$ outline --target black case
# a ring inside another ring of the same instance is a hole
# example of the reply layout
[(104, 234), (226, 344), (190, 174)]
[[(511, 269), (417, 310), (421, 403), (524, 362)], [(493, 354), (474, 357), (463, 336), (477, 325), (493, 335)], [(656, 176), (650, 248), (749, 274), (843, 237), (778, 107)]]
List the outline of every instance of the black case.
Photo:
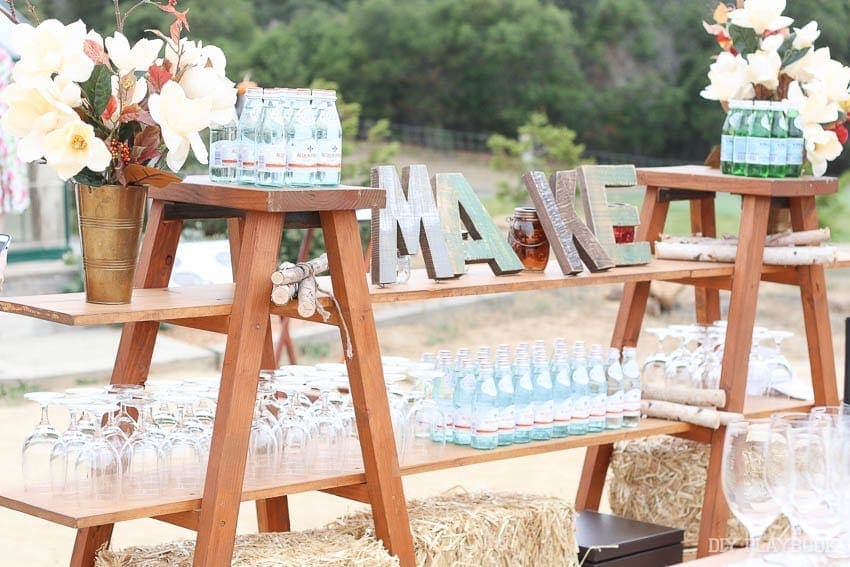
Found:
[(672, 565), (683, 562), (683, 530), (671, 528), (591, 511), (581, 511), (577, 518), (577, 539), (579, 547), (579, 560), (585, 559), (584, 566), (615, 567), (656, 567)]

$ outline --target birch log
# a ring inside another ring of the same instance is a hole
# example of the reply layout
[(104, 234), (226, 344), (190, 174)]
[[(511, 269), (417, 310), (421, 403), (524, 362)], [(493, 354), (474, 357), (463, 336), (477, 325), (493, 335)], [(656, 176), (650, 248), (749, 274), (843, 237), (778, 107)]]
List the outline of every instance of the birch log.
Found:
[(788, 246), (809, 245), (822, 243), (828, 241), (831, 236), (830, 230), (827, 226), (826, 228), (803, 231), (779, 233), (768, 235), (765, 241), (765, 246)]
[(643, 386), (642, 397), (647, 399), (672, 402), (687, 405), (720, 408), (726, 405), (726, 394), (724, 390), (720, 389), (674, 388), (664, 388), (652, 386)]
[(311, 276), (302, 281), (299, 285), (298, 296), (298, 304), (297, 309), (300, 316), (306, 318), (313, 316), (317, 308), (317, 283), (315, 277)]
[(298, 284), (294, 284), (275, 285), (272, 290), (271, 299), (275, 305), (284, 305), (296, 296), (298, 292)]
[(326, 253), (321, 256), (303, 263), (294, 264), (287, 262), (282, 263), (277, 271), (273, 272), (271, 276), (272, 284), (277, 285), (294, 284), (307, 278), (318, 275), (328, 270), (328, 261)]
[(722, 425), (724, 426), (744, 418), (743, 414), (722, 411), (711, 408), (693, 406), (658, 400), (643, 399), (641, 403), (641, 410), (644, 415), (657, 418), (685, 422), (712, 429), (716, 429)]
[[(656, 258), (678, 260), (721, 262), (734, 263), (737, 253), (737, 245), (724, 243), (723, 241), (698, 243), (689, 243), (670, 240), (656, 242)], [(837, 251), (834, 246), (773, 246), (764, 248), (763, 263), (773, 265), (797, 265), (830, 264), (836, 261)]]

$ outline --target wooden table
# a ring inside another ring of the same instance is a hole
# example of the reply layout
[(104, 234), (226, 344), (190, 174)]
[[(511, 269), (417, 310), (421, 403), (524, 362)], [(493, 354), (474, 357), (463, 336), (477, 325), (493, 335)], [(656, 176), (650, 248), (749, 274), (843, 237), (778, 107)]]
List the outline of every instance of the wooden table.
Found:
[[(647, 187), (637, 239), (655, 242), (663, 229), (670, 201), (687, 200), (690, 204), (692, 231), (716, 237), (714, 198), (717, 193), (741, 195), (742, 203), (738, 251), (732, 274), (713, 278), (681, 278), (680, 282), (695, 285), (696, 322), (708, 324), (721, 318), (719, 290), (730, 290), (727, 329), (720, 384), (727, 394), (726, 411), (741, 412), (744, 407), (748, 366), (760, 281), (767, 280), (798, 286), (800, 291), (816, 405), (835, 405), (838, 401), (834, 357), (823, 266), (798, 266), (774, 271), (761, 265), (771, 203), (790, 207), (792, 228), (797, 231), (819, 228), (814, 197), (837, 192), (838, 184), (835, 178), (811, 178), (764, 179), (729, 176), (703, 165), (637, 169), (637, 181)], [(690, 437), (712, 444), (699, 539), (698, 556), (707, 556), (709, 539), (724, 537), (729, 511), (719, 485), (724, 428), (714, 431), (698, 430)], [(619, 347), (637, 344), (651, 284), (647, 282), (626, 283), (611, 346)], [(588, 450), (576, 502), (576, 509), (598, 509), (613, 446), (601, 445)]]

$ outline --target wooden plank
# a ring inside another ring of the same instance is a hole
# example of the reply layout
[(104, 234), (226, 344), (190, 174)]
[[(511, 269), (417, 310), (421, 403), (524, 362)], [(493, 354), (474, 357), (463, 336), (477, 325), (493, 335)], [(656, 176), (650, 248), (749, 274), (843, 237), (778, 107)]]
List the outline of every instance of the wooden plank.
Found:
[(729, 510), (725, 497), (722, 492), (721, 481), (722, 456), (724, 443), (725, 427), (721, 427), (712, 432), (709, 442), (710, 449), (706, 483), (704, 495), (700, 527), (698, 535), (697, 557), (703, 557), (712, 552), (710, 545), (710, 541), (722, 541), (726, 533), (726, 526), (729, 515)]
[(274, 189), (234, 184), (220, 184), (211, 182), (206, 175), (186, 177), (181, 183), (174, 183), (162, 188), (150, 187), (149, 197), (153, 199), (236, 209), (245, 211), (276, 212), (346, 210), (380, 208), (385, 206), (385, 193), (383, 189), (351, 186), (287, 188)]
[[(710, 237), (716, 237), (715, 202), (713, 196), (709, 199), (694, 199), (689, 201), (691, 229), (693, 234), (700, 234)], [(696, 322), (702, 324), (708, 324), (721, 319), (720, 298), (718, 290), (697, 286), (694, 289), (695, 298)]]
[(585, 462), (576, 495), (575, 506), (576, 511), (591, 510), (598, 510), (600, 505), (608, 468), (613, 452), (613, 444), (609, 443), (588, 448), (585, 457)]
[(190, 318), (172, 319), (167, 319), (163, 321), (164, 323), (217, 333), (226, 334), (229, 326), (229, 315), (216, 315), (214, 316), (202, 316)]
[[(516, 254), (507, 242), (506, 238), (499, 230), (470, 185), (463, 175), (458, 173), (442, 173), (435, 176), (435, 185), (436, 197), (444, 233), (449, 249), (463, 249), (465, 253), (465, 264), (486, 262), (496, 275), (501, 275), (517, 273), (523, 270), (523, 266)], [(459, 275), (464, 273), (463, 265), (455, 265), (454, 270)], [(461, 224), (467, 230), (468, 238), (462, 238)]]
[(246, 463), (248, 441), (255, 397), (244, 393), (256, 391), (263, 348), (269, 324), (269, 300), (272, 284), (268, 276), (275, 267), (283, 225), (283, 217), (279, 214), (249, 212), (246, 216), (241, 240), (252, 244), (242, 248), (238, 261), (235, 293), (223, 367), (200, 518), (197, 544), (194, 565), (208, 567), (229, 565), (232, 554), (240, 495), (234, 488), (241, 485)]
[(714, 200), (715, 196), (715, 192), (698, 191), (683, 189), (661, 189), (658, 199), (662, 202), (670, 202), (687, 200), (688, 201), (708, 199)]
[[(552, 251), (564, 275), (576, 274), (583, 271), (582, 261), (575, 243), (573, 232), (566, 219), (577, 215), (571, 206), (567, 207), (566, 215), (559, 209), (559, 205), (555, 198), (555, 193), (552, 188), (544, 173), (540, 171), (532, 171), (524, 173), (523, 178), (530, 197), (538, 213), (538, 217), (543, 228)], [(573, 195), (575, 186), (575, 171), (570, 172), (559, 172), (555, 174), (560, 184), (564, 187), (564, 195), (569, 196), (569, 188), (571, 184)], [(589, 256), (589, 265), (595, 268), (594, 255)]]
[(758, 178), (724, 175), (719, 170), (697, 165), (648, 168), (640, 168), (636, 170), (638, 184), (673, 189), (685, 189), (723, 193), (780, 197), (811, 196), (835, 193), (838, 188), (837, 178), (826, 177), (816, 178), (809, 176), (797, 178)]
[(75, 542), (70, 561), (70, 567), (92, 567), (97, 553), (103, 545), (108, 546), (110, 541), (113, 529), (113, 524), (104, 525), (86, 528), (78, 530), (76, 535)]
[[(836, 376), (829, 308), (826, 292), (826, 286), (823, 266), (798, 266), (797, 273), (802, 303), (812, 381), (816, 404), (821, 405), (837, 405), (839, 401)], [(790, 198), (792, 228), (796, 231), (818, 228), (817, 211), (814, 197)]]
[(356, 484), (358, 485), (342, 486), (323, 490), (323, 492), (351, 500), (367, 504), (370, 503), (367, 484)]
[(197, 532), (200, 512), (197, 509), (188, 511), (152, 516), (152, 519), (160, 521), (188, 529)]
[(399, 468), (386, 391), (382, 376), (379, 345), (367, 286), (362, 273), (361, 252), (357, 222), (353, 211), (322, 212), (322, 222), (334, 291), (345, 325), (341, 330), (344, 346), (350, 346), (354, 356), (346, 359), (350, 386), (375, 527), (375, 534), (393, 555), (397, 555), (402, 565), (412, 567), (415, 563), (415, 555)]

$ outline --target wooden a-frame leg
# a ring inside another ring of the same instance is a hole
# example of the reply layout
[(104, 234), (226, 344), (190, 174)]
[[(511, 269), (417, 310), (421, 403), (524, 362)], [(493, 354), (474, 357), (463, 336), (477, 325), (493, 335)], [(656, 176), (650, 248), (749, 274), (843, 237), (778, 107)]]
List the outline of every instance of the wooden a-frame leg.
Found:
[[(648, 300), (650, 287), (650, 282), (625, 283), (612, 339), (612, 346), (619, 348), (636, 344)], [(576, 510), (597, 510), (600, 504), (606, 476), (613, 450), (612, 443), (587, 448), (575, 502)], [(656, 241), (663, 229), (670, 203), (659, 199), (659, 187), (647, 187), (642, 209), (640, 223), (636, 237), (637, 241), (648, 241), (652, 244)]]
[[(834, 355), (824, 272), (824, 267), (817, 265), (797, 267), (803, 312), (814, 395), (816, 405), (837, 405), (839, 400), (837, 386)], [(790, 198), (792, 228), (796, 231), (809, 230), (818, 228), (817, 216), (814, 196)]]
[[(690, 211), (691, 231), (695, 234), (699, 233), (707, 237), (716, 237), (715, 203), (713, 199), (693, 199), (689, 201)], [(720, 300), (719, 290), (701, 287), (696, 283), (694, 289), (696, 313), (696, 322), (706, 325), (721, 319)]]
[(254, 396), (245, 394), (256, 391), (269, 324), (269, 307), (271, 288), (270, 273), (275, 267), (283, 225), (283, 214), (250, 211), (246, 214), (242, 231), (242, 240), (251, 244), (240, 248), (233, 304), (230, 320), (217, 408), (200, 516), (198, 536), (194, 561), (195, 567), (224, 567), (230, 565), (233, 548), (241, 491), (234, 488), (242, 485), (246, 463), (248, 442), (254, 406)]
[(97, 552), (103, 546), (108, 544), (111, 538), (114, 524), (106, 524), (104, 525), (78, 529), (70, 562), (70, 567), (93, 567)]
[[(733, 275), (724, 352), (722, 364), (720, 387), (726, 391), (727, 403), (724, 409), (734, 412), (743, 412), (748, 369), (761, 275), (763, 254), (771, 197), (744, 195), (739, 233), (739, 243)], [(708, 471), (698, 542), (698, 557), (709, 555), (711, 541), (717, 541), (725, 536), (729, 511), (720, 486), (720, 479), (725, 428), (721, 427), (712, 434)]]
[(393, 433), (382, 369), (376, 330), (365, 275), (362, 268), (362, 255), (357, 222), (353, 211), (321, 212), (321, 217), (334, 292), (341, 309), (341, 315), (347, 329), (341, 328), (344, 348), (350, 342), (354, 357), (346, 359), (351, 392), (360, 440), (369, 497), (372, 508), (376, 535), (390, 552), (398, 557), (402, 566), (411, 567), (415, 565), (414, 551)]

